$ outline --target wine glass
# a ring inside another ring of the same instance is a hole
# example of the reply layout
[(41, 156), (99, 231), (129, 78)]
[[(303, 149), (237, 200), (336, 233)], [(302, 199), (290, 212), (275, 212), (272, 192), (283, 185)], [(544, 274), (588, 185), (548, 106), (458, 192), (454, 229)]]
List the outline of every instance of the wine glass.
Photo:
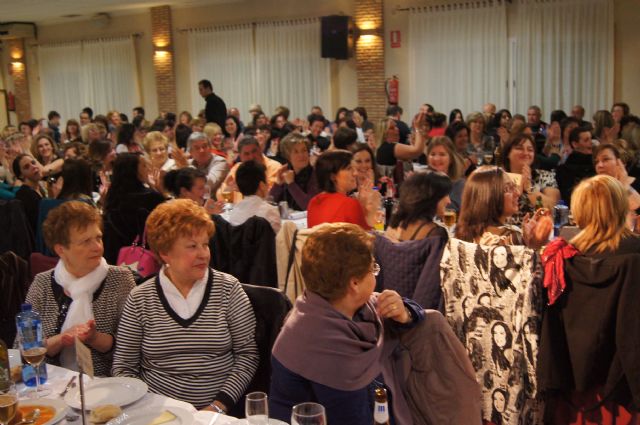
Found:
[(6, 389), (0, 390), (0, 425), (8, 425), (13, 419), (17, 411), (18, 397), (15, 387), (12, 383)]
[(326, 416), (325, 409), (322, 405), (317, 403), (308, 402), (296, 405), (293, 407), (291, 421), (291, 425), (326, 425)]
[(268, 406), (267, 394), (263, 392), (253, 392), (246, 395), (245, 404), (245, 415), (248, 423), (252, 425), (268, 425), (269, 421)]
[(19, 336), (20, 348), (21, 354), (25, 362), (32, 366), (35, 372), (36, 382), (36, 387), (35, 394), (31, 393), (33, 398), (38, 398), (45, 395), (49, 392), (40, 389), (40, 367), (45, 357), (47, 351), (44, 344), (44, 340), (41, 335), (34, 331), (26, 332), (22, 331)]

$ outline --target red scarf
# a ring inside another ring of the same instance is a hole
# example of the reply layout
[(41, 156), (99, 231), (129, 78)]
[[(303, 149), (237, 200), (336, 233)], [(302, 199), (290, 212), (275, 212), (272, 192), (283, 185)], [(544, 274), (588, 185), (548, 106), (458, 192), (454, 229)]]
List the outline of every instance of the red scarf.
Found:
[(552, 305), (560, 296), (565, 291), (566, 283), (564, 273), (564, 260), (580, 254), (580, 253), (574, 246), (570, 244), (562, 237), (558, 237), (548, 244), (541, 256), (544, 269), (544, 275), (543, 286), (547, 288), (548, 300), (548, 305)]

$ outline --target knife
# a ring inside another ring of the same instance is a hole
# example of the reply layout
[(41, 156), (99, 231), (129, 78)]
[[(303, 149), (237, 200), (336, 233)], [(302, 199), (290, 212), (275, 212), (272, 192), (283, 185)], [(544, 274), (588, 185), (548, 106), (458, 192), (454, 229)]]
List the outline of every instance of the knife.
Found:
[(68, 382), (65, 388), (59, 395), (60, 397), (64, 397), (69, 390), (75, 386), (75, 382), (76, 376), (75, 374)]

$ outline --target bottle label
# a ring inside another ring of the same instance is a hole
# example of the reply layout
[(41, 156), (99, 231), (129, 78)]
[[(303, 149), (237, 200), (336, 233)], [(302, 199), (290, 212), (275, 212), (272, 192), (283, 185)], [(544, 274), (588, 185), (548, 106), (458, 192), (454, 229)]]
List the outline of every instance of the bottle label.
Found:
[(375, 424), (386, 424), (389, 422), (388, 403), (383, 403), (375, 402), (374, 411), (374, 420)]

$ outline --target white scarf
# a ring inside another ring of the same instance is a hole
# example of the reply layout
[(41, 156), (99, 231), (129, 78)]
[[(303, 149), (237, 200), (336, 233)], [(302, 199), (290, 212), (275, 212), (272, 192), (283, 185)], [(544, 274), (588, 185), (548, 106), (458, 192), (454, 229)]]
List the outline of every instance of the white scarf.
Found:
[[(83, 277), (77, 278), (68, 271), (65, 266), (63, 260), (58, 261), (54, 271), (54, 276), (56, 281), (64, 290), (72, 300), (70, 305), (64, 322), (61, 329), (61, 333), (77, 325), (86, 323), (89, 320), (94, 318), (92, 307), (93, 295), (103, 282), (107, 275), (109, 267), (105, 259), (103, 257), (99, 266)], [(60, 355), (60, 361), (62, 366), (73, 370), (77, 370), (77, 366), (74, 346), (63, 348)]]

